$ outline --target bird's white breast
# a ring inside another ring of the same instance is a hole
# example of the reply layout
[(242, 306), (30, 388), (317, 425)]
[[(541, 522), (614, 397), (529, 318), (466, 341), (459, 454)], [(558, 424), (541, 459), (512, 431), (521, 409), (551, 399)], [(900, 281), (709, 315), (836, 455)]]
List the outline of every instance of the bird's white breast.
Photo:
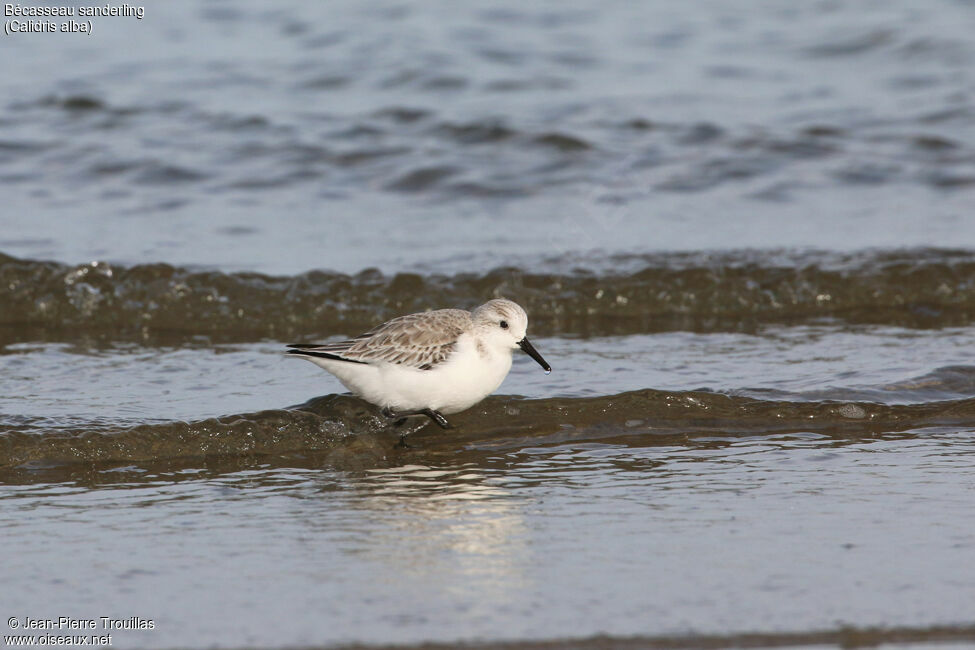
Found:
[(447, 414), (463, 411), (477, 403), (496, 390), (501, 384), (509, 372), (512, 364), (511, 350), (495, 350), (479, 349), (472, 334), (464, 334), (459, 338), (455, 351), (446, 361), (429, 371), (422, 371), (429, 377), (423, 377), (419, 383), (427, 385), (421, 390), (421, 394), (435, 402), (429, 407)]

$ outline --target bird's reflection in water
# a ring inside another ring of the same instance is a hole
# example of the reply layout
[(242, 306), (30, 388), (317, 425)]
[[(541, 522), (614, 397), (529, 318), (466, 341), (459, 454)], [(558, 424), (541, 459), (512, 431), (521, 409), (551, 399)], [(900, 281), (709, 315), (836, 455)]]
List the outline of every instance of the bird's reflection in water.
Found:
[(442, 468), (418, 465), (406, 465), (392, 468), (369, 470), (361, 476), (355, 488), (368, 495), (358, 503), (373, 521), (368, 539), (359, 539), (359, 552), (370, 555), (372, 560), (384, 562), (397, 571), (441, 585), (445, 591), (477, 595), (476, 602), (485, 607), (508, 601), (514, 591), (524, 591), (531, 546), (521, 501), (502, 485), (501, 479), (490, 477), (481, 469), (468, 465)]

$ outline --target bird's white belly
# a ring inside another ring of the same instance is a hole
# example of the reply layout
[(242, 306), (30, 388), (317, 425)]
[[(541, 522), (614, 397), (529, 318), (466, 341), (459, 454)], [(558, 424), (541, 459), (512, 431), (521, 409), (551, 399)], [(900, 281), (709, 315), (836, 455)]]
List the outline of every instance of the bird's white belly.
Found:
[(351, 391), (367, 401), (376, 405), (402, 411), (429, 408), (447, 414), (460, 412), (476, 404), (499, 387), (510, 370), (512, 361), (510, 353), (483, 356), (477, 352), (475, 345), (458, 345), (458, 350), (446, 361), (429, 370), (422, 370), (384, 362), (364, 364), (313, 358), (309, 359), (334, 375)]
[(460, 412), (479, 402), (498, 388), (510, 370), (511, 355), (497, 355), (492, 358), (485, 358), (472, 351), (454, 355), (447, 361), (430, 370), (413, 370), (405, 371), (395, 365), (382, 368), (386, 378), (387, 394), (393, 401), (389, 404), (393, 409), (407, 410), (430, 408), (447, 414)]

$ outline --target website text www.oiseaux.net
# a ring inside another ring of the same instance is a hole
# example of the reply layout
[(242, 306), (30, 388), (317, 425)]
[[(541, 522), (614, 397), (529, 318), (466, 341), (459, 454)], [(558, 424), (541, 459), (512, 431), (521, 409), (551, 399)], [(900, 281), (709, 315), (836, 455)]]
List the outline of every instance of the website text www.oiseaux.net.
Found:
[(60, 617), (55, 619), (28, 617), (8, 617), (7, 626), (22, 633), (3, 635), (4, 646), (38, 646), (57, 647), (72, 646), (77, 647), (84, 646), (101, 647), (113, 645), (113, 635), (123, 630), (155, 630), (154, 620), (137, 617), (122, 619), (103, 617), (91, 619), (77, 619), (69, 617)]

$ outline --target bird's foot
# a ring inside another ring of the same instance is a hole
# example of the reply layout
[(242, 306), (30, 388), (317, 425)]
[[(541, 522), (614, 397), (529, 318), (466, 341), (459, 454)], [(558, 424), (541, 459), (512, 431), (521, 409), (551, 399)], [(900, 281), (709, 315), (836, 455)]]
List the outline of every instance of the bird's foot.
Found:
[[(447, 429), (452, 428), (446, 418), (438, 411), (429, 408), (410, 411), (394, 411), (388, 407), (384, 407), (381, 411), (382, 415), (388, 418), (403, 418), (414, 415), (424, 415), (428, 417), (443, 429)], [(399, 426), (399, 421), (394, 426)]]
[(401, 434), (398, 443), (393, 447), (396, 449), (410, 449), (411, 447), (406, 441), (406, 434)]
[(430, 409), (424, 409), (421, 413), (427, 416), (442, 428), (444, 429), (448, 429), (452, 428), (446, 418), (438, 411)]

